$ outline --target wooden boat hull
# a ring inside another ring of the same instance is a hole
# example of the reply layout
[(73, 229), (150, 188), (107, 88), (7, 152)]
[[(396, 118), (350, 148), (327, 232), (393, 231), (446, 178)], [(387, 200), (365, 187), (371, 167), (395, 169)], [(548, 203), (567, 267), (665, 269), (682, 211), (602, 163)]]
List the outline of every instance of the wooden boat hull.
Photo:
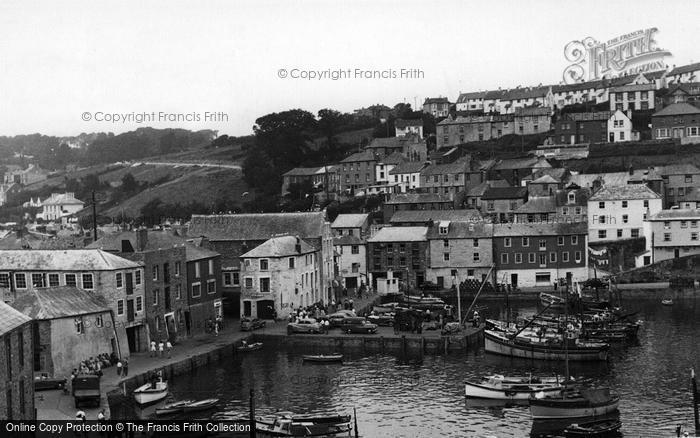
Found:
[(145, 384), (138, 388), (134, 392), (134, 396), (135, 400), (138, 404), (145, 405), (149, 404), (154, 403), (163, 399), (167, 396), (168, 392), (168, 387), (166, 382), (159, 382), (156, 387), (156, 389), (151, 388), (151, 384)]
[(530, 397), (538, 392), (543, 392), (546, 394), (556, 394), (560, 392), (562, 387), (557, 385), (535, 389), (509, 389), (495, 388), (471, 382), (465, 382), (465, 396), (468, 398), (473, 398), (505, 401), (512, 402), (517, 402), (528, 403)]
[(250, 344), (246, 346), (241, 346), (237, 347), (237, 350), (243, 352), (260, 350), (263, 346), (263, 343), (260, 342), (256, 343)]
[(260, 438), (285, 437), (323, 438), (352, 437), (352, 426), (348, 423), (331, 423), (321, 422), (317, 423), (307, 422), (296, 423), (287, 430), (275, 430), (273, 423), (258, 419), (256, 422), (256, 436)]
[[(520, 358), (540, 360), (566, 360), (567, 356), (565, 349), (542, 346), (530, 345), (525, 345), (496, 336), (487, 330), (484, 332), (485, 346), (485, 351), (491, 353)], [(568, 359), (571, 361), (606, 361), (608, 354), (608, 348), (570, 348), (568, 351)]]
[(570, 438), (587, 437), (608, 436), (616, 432), (621, 428), (622, 424), (619, 420), (603, 420), (599, 421), (587, 422), (569, 425), (564, 431), (565, 437)]
[(530, 399), (530, 409), (532, 417), (536, 419), (578, 418), (591, 417), (597, 417), (613, 413), (618, 411), (619, 397), (615, 397), (608, 401), (598, 403), (594, 403), (584, 399), (579, 398), (565, 399)]
[(184, 413), (189, 413), (202, 411), (214, 408), (218, 403), (220, 399), (208, 399), (204, 400), (198, 401), (184, 405), (182, 409)]
[(344, 356), (340, 355), (304, 355), (302, 357), (304, 362), (314, 362), (325, 363), (338, 362), (342, 362)]

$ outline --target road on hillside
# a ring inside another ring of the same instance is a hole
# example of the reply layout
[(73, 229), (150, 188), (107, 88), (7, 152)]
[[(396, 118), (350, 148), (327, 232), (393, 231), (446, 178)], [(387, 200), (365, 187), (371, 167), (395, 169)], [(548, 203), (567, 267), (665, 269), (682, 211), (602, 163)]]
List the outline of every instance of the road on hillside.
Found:
[(167, 162), (145, 161), (141, 161), (137, 162), (133, 162), (128, 164), (135, 165), (146, 165), (163, 166), (167, 166), (198, 167), (202, 167), (223, 168), (239, 170), (242, 170), (241, 166), (234, 164), (203, 163), (191, 162)]

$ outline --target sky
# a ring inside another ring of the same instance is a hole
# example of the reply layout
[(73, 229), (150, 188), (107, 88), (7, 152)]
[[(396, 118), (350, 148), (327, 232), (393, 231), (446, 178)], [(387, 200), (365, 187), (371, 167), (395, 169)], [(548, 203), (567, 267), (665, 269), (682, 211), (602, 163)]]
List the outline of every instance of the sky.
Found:
[[(319, 109), (330, 108), (345, 112), (378, 103), (392, 106), (400, 101), (420, 106), (426, 97), (447, 96), (453, 103), (461, 92), (561, 82), (565, 66), (564, 45), (589, 36), (602, 41), (640, 29), (655, 27), (658, 46), (674, 54), (665, 63), (681, 65), (700, 61), (696, 40), (700, 40), (700, 1), (570, 1), (564, 0), (518, 1), (389, 1), (383, 0), (331, 1), (299, 0), (259, 1), (69, 1), (62, 2), (1, 0), (0, 5), (0, 135), (39, 133), (69, 137), (84, 132), (124, 132), (144, 126), (218, 130), (219, 134), (249, 135), (258, 116), (300, 107), (315, 114)], [(356, 69), (401, 72), (401, 68), (422, 70), (421, 78), (357, 78)], [(292, 78), (308, 71), (351, 70), (351, 76), (337, 80)]]

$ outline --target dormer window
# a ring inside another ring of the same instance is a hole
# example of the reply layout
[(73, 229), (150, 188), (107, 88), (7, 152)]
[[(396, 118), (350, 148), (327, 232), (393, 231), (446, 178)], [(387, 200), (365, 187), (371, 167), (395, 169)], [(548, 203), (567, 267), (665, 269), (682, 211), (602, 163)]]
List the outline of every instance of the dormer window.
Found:
[(576, 202), (575, 199), (575, 193), (573, 192), (569, 192), (568, 195), (568, 203), (570, 203), (571, 204)]
[(439, 226), (439, 234), (444, 235), (448, 234), (448, 227)]
[(449, 226), (449, 221), (439, 222), (439, 233), (440, 235), (444, 235), (448, 234)]

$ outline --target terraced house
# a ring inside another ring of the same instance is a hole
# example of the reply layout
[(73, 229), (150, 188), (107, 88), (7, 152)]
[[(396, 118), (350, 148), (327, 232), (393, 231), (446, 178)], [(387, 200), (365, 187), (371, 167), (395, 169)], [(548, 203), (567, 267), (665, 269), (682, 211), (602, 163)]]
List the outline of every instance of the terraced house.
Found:
[(131, 352), (145, 351), (150, 340), (149, 333), (146, 323), (146, 306), (144, 290), (144, 272), (141, 264), (101, 250), (93, 249), (82, 249), (78, 250), (10, 250), (0, 251), (0, 286), (5, 302), (10, 304), (22, 296), (39, 291), (49, 290), (60, 294), (60, 288), (76, 289), (98, 297), (113, 314), (116, 330), (110, 338), (111, 349), (117, 354), (127, 355)]
[(35, 420), (34, 395), (34, 342), (31, 318), (14, 309), (5, 303), (0, 302), (0, 416), (5, 420)]
[(428, 259), (428, 242), (427, 237), (428, 227), (385, 227), (381, 229), (373, 236), (368, 239), (368, 267), (370, 279), (373, 288), (377, 289), (377, 284), (383, 279), (392, 278), (397, 279), (410, 287), (416, 287), (425, 282), (429, 264)]

